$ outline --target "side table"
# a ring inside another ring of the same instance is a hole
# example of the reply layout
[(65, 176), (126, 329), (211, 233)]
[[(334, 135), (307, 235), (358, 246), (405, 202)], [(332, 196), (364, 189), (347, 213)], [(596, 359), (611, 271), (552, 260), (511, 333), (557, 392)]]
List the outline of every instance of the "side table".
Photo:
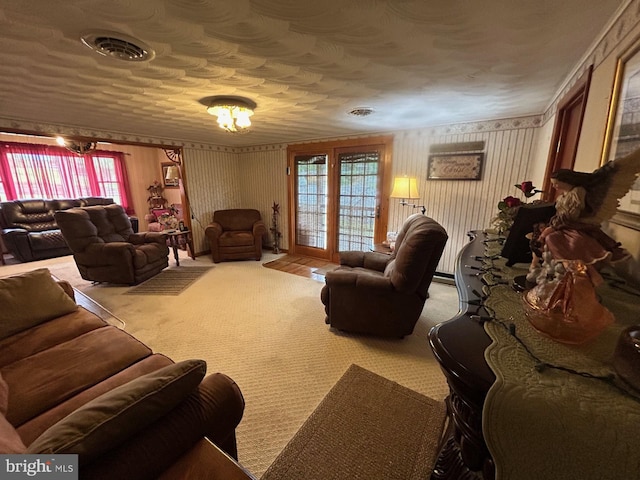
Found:
[(173, 249), (174, 256), (177, 266), (181, 265), (179, 262), (178, 249), (179, 247), (186, 246), (190, 257), (195, 260), (195, 256), (192, 235), (190, 230), (178, 231), (180, 230), (169, 230), (162, 232), (167, 235), (167, 245)]
[(393, 251), (388, 243), (378, 243), (373, 245), (372, 251), (379, 253), (382, 253), (390, 255)]

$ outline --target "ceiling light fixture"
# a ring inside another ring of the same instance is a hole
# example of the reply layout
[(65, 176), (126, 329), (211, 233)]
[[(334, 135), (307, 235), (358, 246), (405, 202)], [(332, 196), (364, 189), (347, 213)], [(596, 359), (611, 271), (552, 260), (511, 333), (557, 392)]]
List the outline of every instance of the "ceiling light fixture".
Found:
[(250, 117), (254, 114), (254, 110), (256, 106), (253, 102), (233, 97), (215, 97), (211, 102), (207, 109), (208, 113), (217, 117), (217, 122), (220, 127), (228, 132), (235, 133), (239, 133), (247, 130), (251, 125)]
[(65, 140), (63, 137), (59, 136), (56, 139), (57, 144), (64, 147), (68, 150), (78, 155), (82, 156), (92, 151), (96, 150), (97, 146), (97, 142), (83, 142), (77, 143), (71, 140)]

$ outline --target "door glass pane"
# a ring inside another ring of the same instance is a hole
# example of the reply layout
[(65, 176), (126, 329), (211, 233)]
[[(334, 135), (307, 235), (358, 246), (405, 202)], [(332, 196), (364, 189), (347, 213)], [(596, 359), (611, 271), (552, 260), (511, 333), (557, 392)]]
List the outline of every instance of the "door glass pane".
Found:
[(297, 225), (296, 232), (296, 245), (326, 249), (327, 239), (327, 155), (307, 155), (305, 156), (295, 156), (297, 190), (296, 195), (296, 221)]
[(371, 249), (373, 245), (377, 204), (377, 192), (380, 152), (339, 153), (338, 158), (340, 167), (338, 237), (338, 251), (346, 251), (350, 250), (367, 251)]

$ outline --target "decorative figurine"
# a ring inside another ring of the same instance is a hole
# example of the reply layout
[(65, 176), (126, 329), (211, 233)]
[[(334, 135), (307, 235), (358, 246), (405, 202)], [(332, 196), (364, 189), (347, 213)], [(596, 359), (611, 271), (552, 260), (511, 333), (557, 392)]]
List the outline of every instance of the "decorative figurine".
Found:
[(281, 233), (278, 228), (279, 204), (274, 201), (272, 208), (273, 212), (272, 217), (272, 225), (270, 229), (273, 237), (273, 252), (277, 254), (280, 253), (280, 245)]
[(547, 247), (556, 261), (580, 261), (586, 266), (588, 274), (595, 286), (602, 284), (602, 278), (597, 270), (605, 263), (623, 261), (631, 256), (615, 240), (602, 231), (601, 224), (612, 217), (616, 212), (621, 198), (630, 190), (640, 171), (640, 149), (624, 157), (610, 162), (590, 173), (563, 169), (553, 172), (551, 183), (560, 194), (556, 201), (556, 213), (547, 226), (541, 230), (539, 234), (534, 233), (534, 267), (539, 261), (535, 252)]

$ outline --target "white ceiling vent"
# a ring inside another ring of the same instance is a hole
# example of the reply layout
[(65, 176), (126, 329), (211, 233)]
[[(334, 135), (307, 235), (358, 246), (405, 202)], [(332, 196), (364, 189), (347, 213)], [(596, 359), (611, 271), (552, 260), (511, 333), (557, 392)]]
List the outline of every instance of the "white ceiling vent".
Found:
[(81, 41), (88, 47), (102, 55), (112, 57), (124, 61), (139, 62), (151, 60), (156, 56), (154, 50), (143, 42), (127, 35), (115, 32), (99, 31), (101, 32), (90, 32), (84, 33), (81, 37)]

